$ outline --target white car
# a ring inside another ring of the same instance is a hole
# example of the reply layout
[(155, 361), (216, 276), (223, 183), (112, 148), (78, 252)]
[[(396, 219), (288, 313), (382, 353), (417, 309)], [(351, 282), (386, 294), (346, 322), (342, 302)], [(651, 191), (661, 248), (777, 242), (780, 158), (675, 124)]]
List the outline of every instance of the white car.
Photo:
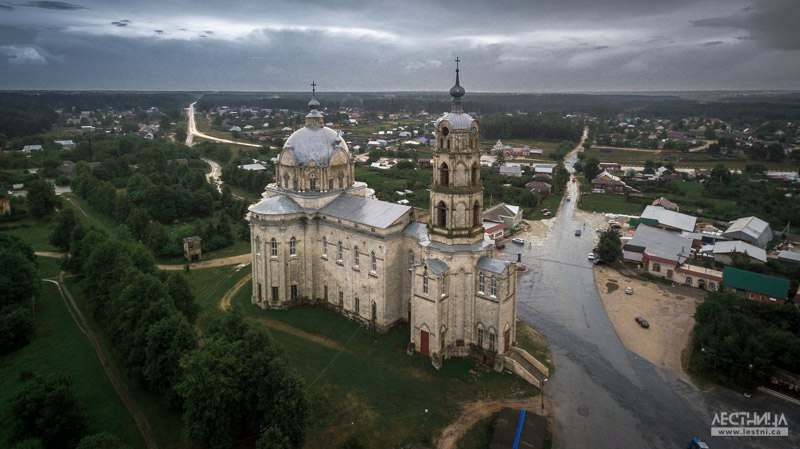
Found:
[(588, 260), (592, 261), (595, 260), (595, 254), (592, 252), (591, 251), (588, 255)]
[(524, 245), (525, 242), (524, 239), (520, 238), (513, 238), (512, 241), (513, 243), (521, 245)]
[(633, 290), (632, 287), (629, 286), (625, 288), (625, 293), (629, 295), (631, 295), (633, 294)]

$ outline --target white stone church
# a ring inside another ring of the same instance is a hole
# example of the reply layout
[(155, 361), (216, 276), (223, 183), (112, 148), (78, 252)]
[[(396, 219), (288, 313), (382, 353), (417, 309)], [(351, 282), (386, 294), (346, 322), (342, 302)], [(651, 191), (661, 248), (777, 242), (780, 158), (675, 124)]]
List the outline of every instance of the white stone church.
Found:
[(253, 285), (252, 303), (264, 308), (283, 308), (302, 303), (323, 303), (351, 318), (384, 330), (403, 320), (410, 325), (410, 349), (429, 356), (436, 367), (451, 356), (477, 356), (490, 363), (509, 350), (515, 340), (517, 271), (514, 263), (492, 258), (493, 244), (484, 238), (482, 224), (483, 188), (480, 176), (479, 123), (462, 110), (461, 98), (465, 93), (456, 67), (456, 84), (450, 89), (452, 108), (436, 121), (436, 143), (433, 156), (434, 173), (430, 191), (430, 223), (417, 220), (412, 207), (366, 198), (367, 185), (354, 179), (353, 159), (343, 138), (335, 131), (325, 126), (317, 99), (312, 98), (304, 127), (293, 133), (286, 141), (277, 163), (276, 182), (267, 186), (261, 201), (248, 208), (251, 230)]

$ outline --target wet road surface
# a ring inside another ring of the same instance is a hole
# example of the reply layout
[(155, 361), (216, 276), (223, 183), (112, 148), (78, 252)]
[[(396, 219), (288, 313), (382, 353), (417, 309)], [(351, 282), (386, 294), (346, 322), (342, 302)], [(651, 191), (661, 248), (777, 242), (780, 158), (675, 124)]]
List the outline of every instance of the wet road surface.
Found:
[[(547, 239), (538, 246), (521, 246), (510, 244), (502, 257), (514, 261), (518, 252), (530, 271), (520, 277), (518, 316), (541, 332), (549, 342), (555, 366), (554, 373), (545, 385), (545, 397), (551, 402), (554, 415), (554, 449), (605, 448), (684, 448), (692, 437), (698, 436), (712, 448), (800, 448), (800, 408), (767, 395), (755, 394), (750, 399), (722, 388), (701, 391), (629, 351), (623, 346), (607, 316), (596, 289), (591, 264), (586, 257), (598, 240), (594, 228), (573, 216), (578, 185), (570, 183), (572, 201), (565, 202)], [(715, 411), (784, 412), (789, 424), (789, 437), (710, 437), (711, 424)], [(577, 229), (583, 231), (580, 237), (574, 236)]]

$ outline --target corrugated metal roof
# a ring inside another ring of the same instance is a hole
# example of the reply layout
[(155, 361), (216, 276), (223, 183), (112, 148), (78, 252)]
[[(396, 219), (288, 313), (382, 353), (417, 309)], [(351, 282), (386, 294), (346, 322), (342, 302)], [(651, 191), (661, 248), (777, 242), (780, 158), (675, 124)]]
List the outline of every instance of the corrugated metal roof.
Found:
[(319, 213), (369, 226), (385, 229), (411, 210), (411, 207), (383, 201), (343, 194), (321, 209)]
[(318, 164), (324, 166), (329, 164), (331, 156), (338, 147), (348, 151), (347, 145), (337, 132), (327, 127), (321, 127), (305, 126), (294, 132), (286, 141), (284, 145), (284, 149), (293, 149), (292, 153), (296, 163), (304, 165), (313, 160)]
[(427, 259), (425, 262), (426, 267), (437, 276), (439, 276), (449, 270), (449, 266), (441, 260), (435, 258), (433, 259)]
[(414, 237), (417, 241), (421, 243), (429, 241), (428, 237), (427, 224), (420, 222), (413, 222), (404, 228), (404, 234)]
[(742, 241), (735, 240), (733, 241), (719, 241), (714, 244), (713, 253), (716, 254), (725, 254), (734, 252), (745, 253), (752, 258), (759, 260), (766, 263), (767, 259), (767, 255), (766, 250)]
[(491, 258), (486, 256), (481, 256), (478, 260), (476, 264), (476, 268), (488, 271), (499, 274), (503, 273), (512, 263), (507, 261)]
[(682, 254), (681, 259), (685, 259), (689, 254), (692, 248), (692, 240), (681, 235), (658, 228), (648, 226), (644, 224), (640, 224), (636, 229), (635, 233), (628, 243), (624, 245), (624, 249), (630, 251), (638, 248), (642, 248), (650, 255), (669, 260), (679, 261), (679, 254)]
[(743, 270), (732, 267), (724, 267), (723, 272), (723, 282), (725, 286), (741, 290), (749, 291), (765, 295), (770, 297), (786, 299), (787, 297), (790, 284), (789, 280)]
[(447, 120), (451, 125), (453, 129), (469, 129), (471, 125), (475, 120), (468, 114), (461, 112), (448, 112), (436, 121), (435, 124), (438, 128), (440, 122)]
[(645, 209), (641, 216), (641, 220), (654, 220), (661, 224), (693, 233), (697, 218), (692, 216), (672, 211), (656, 206), (648, 205)]
[(264, 215), (273, 215), (290, 214), (304, 212), (304, 209), (302, 208), (290, 198), (284, 195), (278, 195), (273, 197), (265, 199), (250, 207), (247, 209), (251, 212)]
[(756, 217), (752, 216), (750, 217), (745, 217), (735, 220), (723, 234), (725, 236), (736, 238), (738, 233), (743, 234), (758, 243), (760, 247), (765, 247), (769, 241), (773, 237), (768, 223)]
[(782, 250), (784, 251), (778, 251), (778, 259), (784, 261), (796, 263), (800, 263), (800, 253), (792, 251), (788, 251)]

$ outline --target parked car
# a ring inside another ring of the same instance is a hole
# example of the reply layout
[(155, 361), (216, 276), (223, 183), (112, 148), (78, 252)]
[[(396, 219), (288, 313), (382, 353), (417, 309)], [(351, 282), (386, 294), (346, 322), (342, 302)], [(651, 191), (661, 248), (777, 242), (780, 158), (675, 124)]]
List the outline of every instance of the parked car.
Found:
[(649, 324), (647, 320), (643, 317), (641, 316), (637, 316), (636, 315), (635, 320), (642, 328), (649, 328)]
[(625, 288), (625, 294), (631, 295), (633, 294), (633, 290), (632, 287), (629, 286)]
[(512, 242), (519, 245), (524, 245), (525, 242), (524, 239), (520, 238), (514, 238), (513, 237)]
[(571, 200), (571, 196), (567, 196), (566, 199), (566, 201), (570, 201)]
[(602, 233), (606, 231), (604, 228), (596, 228), (595, 231), (597, 233)]
[(588, 260), (592, 261), (595, 260), (595, 254), (592, 252), (591, 251), (588, 255)]
[(503, 243), (496, 243), (495, 246), (496, 249), (501, 249), (499, 250), (505, 249), (505, 244)]
[(579, 229), (575, 231), (575, 236), (581, 236), (581, 230)]

